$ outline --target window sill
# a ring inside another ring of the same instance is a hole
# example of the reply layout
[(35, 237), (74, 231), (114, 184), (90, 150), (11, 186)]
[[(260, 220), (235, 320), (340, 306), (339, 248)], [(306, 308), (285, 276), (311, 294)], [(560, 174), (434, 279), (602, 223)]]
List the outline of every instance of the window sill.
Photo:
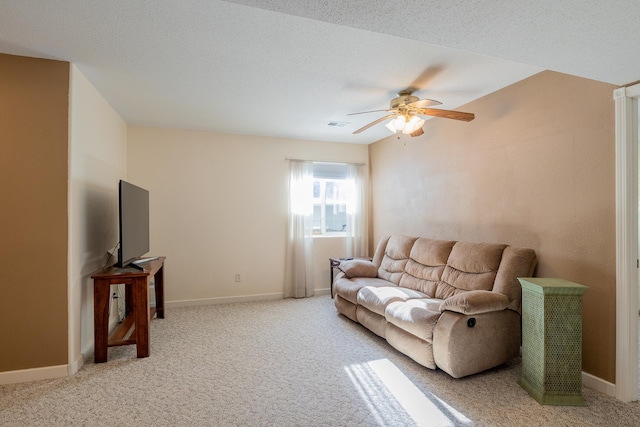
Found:
[(316, 238), (324, 239), (322, 238), (343, 238), (347, 236), (347, 234), (343, 232), (337, 232), (333, 233), (319, 234), (313, 235), (314, 240)]

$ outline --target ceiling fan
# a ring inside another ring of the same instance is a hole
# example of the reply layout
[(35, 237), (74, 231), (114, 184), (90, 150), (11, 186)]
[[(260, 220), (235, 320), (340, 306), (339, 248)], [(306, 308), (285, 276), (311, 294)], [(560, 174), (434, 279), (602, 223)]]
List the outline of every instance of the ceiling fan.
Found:
[(421, 99), (413, 95), (413, 90), (406, 89), (399, 92), (397, 97), (391, 100), (389, 109), (381, 110), (376, 110), (347, 114), (353, 115), (377, 112), (388, 112), (389, 114), (376, 120), (353, 132), (353, 134), (358, 134), (388, 119), (392, 119), (385, 126), (395, 133), (400, 131), (413, 137), (423, 134), (422, 126), (425, 120), (419, 116), (432, 116), (464, 121), (469, 122), (475, 118), (474, 113), (469, 113), (457, 111), (440, 109), (426, 108), (436, 105), (440, 105), (441, 102), (430, 99)]

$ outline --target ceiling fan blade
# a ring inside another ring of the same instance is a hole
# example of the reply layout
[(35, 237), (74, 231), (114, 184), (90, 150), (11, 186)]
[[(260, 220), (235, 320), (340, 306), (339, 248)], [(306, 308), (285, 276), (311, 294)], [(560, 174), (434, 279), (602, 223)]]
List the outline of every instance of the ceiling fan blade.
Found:
[(422, 128), (419, 128), (414, 131), (415, 132), (410, 133), (411, 138), (412, 137), (416, 137), (421, 135), (425, 133), (424, 132)]
[(441, 105), (442, 103), (436, 100), (428, 99), (419, 99), (421, 100), (417, 101), (411, 103), (407, 105), (408, 107), (417, 108), (423, 108), (436, 105)]
[(377, 125), (385, 120), (390, 118), (396, 116), (396, 114), (391, 114), (386, 116), (385, 116), (374, 121), (357, 130), (353, 132), (353, 134), (357, 134), (362, 132), (368, 129), (373, 126)]
[(468, 122), (474, 119), (475, 115), (471, 113), (449, 110), (437, 109), (423, 108), (415, 111), (416, 114), (446, 118), (464, 121)]
[(434, 65), (428, 67), (424, 70), (421, 73), (410, 85), (406, 90), (408, 90), (412, 92), (416, 92), (428, 87), (430, 82), (438, 76), (444, 69), (442, 65)]
[(355, 115), (371, 113), (376, 112), (389, 112), (393, 111), (393, 112), (397, 113), (397, 110), (393, 109), (383, 109), (381, 110), (375, 110), (362, 112), (352, 113), (347, 114), (348, 116)]

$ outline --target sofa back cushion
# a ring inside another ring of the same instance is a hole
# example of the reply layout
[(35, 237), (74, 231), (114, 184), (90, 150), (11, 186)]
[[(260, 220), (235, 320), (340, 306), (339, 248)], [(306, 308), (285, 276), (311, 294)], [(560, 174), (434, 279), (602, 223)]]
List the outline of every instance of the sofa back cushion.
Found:
[(500, 244), (461, 242), (456, 242), (447, 261), (441, 280), (437, 285), (434, 298), (445, 299), (458, 293), (473, 290), (482, 290), (489, 291), (493, 290), (494, 284), (506, 244)]
[(455, 242), (429, 239), (425, 238), (418, 238), (414, 243), (411, 249), (405, 268), (405, 273), (401, 277), (399, 285), (410, 289), (417, 290), (432, 297), (434, 296), (438, 283), (441, 279)]
[(501, 244), (446, 241), (394, 235), (384, 237), (379, 241), (373, 260), (379, 278), (389, 281), (397, 285), (422, 292), (432, 298), (444, 299), (471, 290), (481, 290), (498, 292), (508, 297), (510, 302), (508, 308), (518, 311), (521, 309), (521, 289), (517, 277), (531, 277), (537, 261), (535, 251)]
[(387, 244), (391, 236), (383, 236), (379, 241), (376, 247), (374, 255), (371, 262), (375, 265), (376, 269), (380, 268)]
[(534, 250), (512, 246), (507, 246), (504, 251), (493, 289), (493, 291), (501, 293), (505, 295), (509, 298), (510, 302), (509, 308), (521, 312), (521, 286), (517, 279), (519, 277), (532, 277), (537, 262), (537, 257)]
[(386, 280), (398, 285), (403, 274), (414, 242), (418, 238), (395, 235), (389, 238), (385, 247), (381, 262), (378, 271), (378, 277)]

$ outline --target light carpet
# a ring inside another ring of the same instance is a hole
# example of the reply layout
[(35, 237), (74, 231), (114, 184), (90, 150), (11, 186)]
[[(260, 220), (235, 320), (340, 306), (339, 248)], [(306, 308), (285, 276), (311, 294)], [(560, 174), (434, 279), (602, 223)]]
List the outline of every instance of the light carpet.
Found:
[(640, 403), (625, 403), (585, 387), (586, 407), (539, 406), (517, 383), (520, 373), (520, 358), (501, 367), (463, 379), (454, 379), (442, 371), (426, 369), (396, 351), (383, 340), (359, 325), (337, 314), (332, 301), (327, 295), (312, 298), (175, 308), (167, 309), (166, 319), (154, 319), (151, 325), (151, 354), (150, 358), (136, 359), (134, 346), (109, 348), (109, 362), (95, 365), (92, 357), (74, 377), (0, 386), (0, 426), (390, 426), (434, 425), (451, 426), (634, 426), (640, 425)]

